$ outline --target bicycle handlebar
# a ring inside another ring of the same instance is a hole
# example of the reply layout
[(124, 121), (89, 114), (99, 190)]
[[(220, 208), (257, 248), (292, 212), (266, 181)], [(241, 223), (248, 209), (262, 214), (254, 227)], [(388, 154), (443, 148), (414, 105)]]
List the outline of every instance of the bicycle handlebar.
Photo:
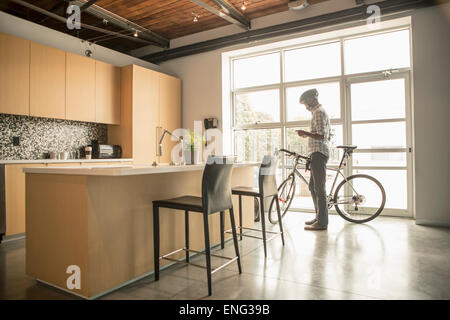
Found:
[(311, 158), (304, 156), (300, 155), (295, 152), (290, 151), (285, 149), (280, 149), (279, 151), (285, 152), (286, 153), (291, 156), (293, 156), (297, 158), (306, 159), (304, 160), (308, 160)]

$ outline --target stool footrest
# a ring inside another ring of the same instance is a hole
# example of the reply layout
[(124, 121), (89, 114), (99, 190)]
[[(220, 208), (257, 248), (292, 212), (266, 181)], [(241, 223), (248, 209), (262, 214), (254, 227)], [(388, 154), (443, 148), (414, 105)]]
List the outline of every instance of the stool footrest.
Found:
[[(245, 227), (237, 227), (238, 229), (247, 230), (262, 232), (262, 229), (258, 229)], [(266, 229), (266, 233), (276, 234), (280, 234), (280, 232), (273, 231), (267, 230)], [(230, 229), (226, 231), (231, 231), (231, 229)]]
[[(212, 256), (219, 258), (230, 260), (234, 259), (236, 257), (230, 257), (222, 256), (214, 254), (209, 254)], [(182, 248), (181, 250), (187, 251), (189, 252), (193, 252), (199, 254), (204, 254), (204, 255), (207, 253), (199, 251), (198, 251), (191, 249)]]
[(179, 260), (167, 257), (161, 257), (160, 259), (168, 260), (174, 262), (178, 263), (182, 263), (190, 265), (201, 268), (206, 269), (206, 267), (202, 265), (194, 264), (196, 263), (187, 262), (183, 260)]
[[(274, 234), (273, 236), (265, 240), (268, 241), (269, 241), (273, 239), (282, 234), (281, 232), (267, 231), (265, 232), (267, 233)], [(239, 236), (243, 235), (241, 236), (252, 238), (263, 240), (263, 238), (258, 236), (255, 236), (247, 234), (241, 233), (243, 234), (236, 234)], [(262, 230), (260, 229), (256, 229), (243, 227), (240, 229), (245, 230), (257, 231), (262, 232)], [(232, 232), (230, 228), (229, 230), (223, 231), (226, 233), (231, 234)]]
[(234, 262), (239, 258), (237, 257), (232, 258), (227, 262), (216, 268), (211, 271), (211, 274), (213, 274), (218, 271)]
[[(182, 263), (206, 269), (206, 267), (202, 265), (200, 265), (190, 262), (184, 261), (186, 260), (181, 260), (170, 258), (169, 256), (173, 255), (182, 251), (189, 252), (193, 252), (199, 254), (205, 254), (207, 253), (191, 249), (183, 248), (181, 248), (174, 251), (159, 257), (160, 260), (165, 259), (173, 262)], [(210, 255), (215, 257), (230, 260), (225, 263), (212, 270), (211, 273), (212, 274), (216, 272), (234, 262), (239, 258), (237, 257), (230, 257), (222, 256), (214, 254), (210, 254)]]

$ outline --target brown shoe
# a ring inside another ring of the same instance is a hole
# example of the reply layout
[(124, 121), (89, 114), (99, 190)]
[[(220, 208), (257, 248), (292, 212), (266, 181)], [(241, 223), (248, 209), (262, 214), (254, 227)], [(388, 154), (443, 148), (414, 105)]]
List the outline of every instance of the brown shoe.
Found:
[(319, 230), (326, 230), (327, 228), (327, 226), (322, 226), (317, 223), (319, 222), (316, 222), (311, 225), (305, 225), (304, 229), (307, 230), (314, 230), (312, 231)]
[(317, 218), (314, 218), (314, 219), (307, 221), (305, 221), (305, 225), (311, 225), (315, 223), (316, 221), (317, 223)]

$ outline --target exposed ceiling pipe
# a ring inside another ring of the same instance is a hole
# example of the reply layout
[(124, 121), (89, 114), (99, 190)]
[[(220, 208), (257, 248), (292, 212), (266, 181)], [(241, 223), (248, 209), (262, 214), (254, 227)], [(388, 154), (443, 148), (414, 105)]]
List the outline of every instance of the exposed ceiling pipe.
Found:
[[(154, 45), (165, 48), (168, 48), (170, 44), (170, 41), (164, 37), (152, 31), (133, 22), (128, 20), (105, 9), (92, 3), (84, 10), (88, 13), (101, 19), (105, 19), (109, 23), (126, 30), (131, 29), (135, 30), (139, 32), (139, 38), (147, 40), (154, 43)], [(81, 8), (91, 1), (83, 0), (76, 0), (70, 2), (77, 5)]]
[[(61, 22), (66, 23), (67, 19), (66, 18), (53, 13), (46, 10), (24, 1), (20, 0), (10, 0), (10, 1), (28, 8)], [(129, 36), (112, 31), (81, 23), (81, 27), (105, 34), (111, 35), (146, 44), (152, 44), (149, 41), (134, 37)]]
[[(68, 3), (69, 2), (61, 1), (57, 3), (56, 3), (53, 7), (48, 10), (49, 11), (53, 13), (57, 12), (59, 10), (63, 10), (61, 11), (65, 12), (64, 8)], [(42, 19), (41, 19), (39, 23), (42, 23), (48, 20), (50, 18), (47, 16)]]

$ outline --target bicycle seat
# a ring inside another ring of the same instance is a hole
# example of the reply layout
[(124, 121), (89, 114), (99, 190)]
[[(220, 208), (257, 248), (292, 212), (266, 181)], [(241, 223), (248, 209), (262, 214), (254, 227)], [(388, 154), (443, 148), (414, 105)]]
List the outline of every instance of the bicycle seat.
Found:
[(349, 145), (347, 146), (337, 146), (337, 148), (344, 149), (347, 151), (352, 151), (356, 149), (357, 147), (358, 146)]

